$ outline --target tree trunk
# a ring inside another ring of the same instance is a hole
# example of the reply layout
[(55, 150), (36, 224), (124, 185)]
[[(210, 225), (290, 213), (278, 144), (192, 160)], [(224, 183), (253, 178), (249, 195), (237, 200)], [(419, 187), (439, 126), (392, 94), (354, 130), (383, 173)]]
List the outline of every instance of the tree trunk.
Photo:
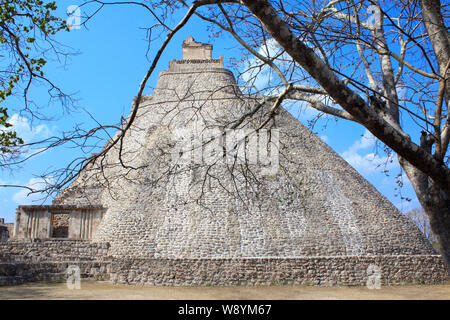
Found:
[(421, 2), (422, 16), (430, 41), (434, 51), (441, 75), (444, 76), (444, 72), (450, 57), (450, 41), (447, 29), (445, 25), (441, 10), (441, 5), (439, 0), (422, 0)]
[(405, 171), (414, 189), (419, 201), (428, 217), (430, 222), (430, 226), (435, 238), (438, 252), (441, 254), (449, 275), (450, 275), (450, 201), (444, 192), (430, 179), (426, 175), (403, 159), (404, 158), (399, 157), (399, 161), (402, 167)]
[(422, 205), (429, 218), (431, 228), (436, 237), (436, 241), (438, 246), (438, 251), (442, 256), (446, 265), (447, 269), (450, 275), (450, 201), (440, 189), (433, 183), (432, 183), (430, 187), (429, 201), (427, 203), (423, 203)]
[[(444, 259), (447, 269), (450, 275), (450, 198), (435, 184), (427, 178), (422, 178), (421, 187), (412, 182), (419, 200), (430, 221), (431, 228), (436, 237), (436, 241), (438, 245), (438, 250)], [(421, 0), (422, 18), (435, 54), (441, 76), (446, 77), (450, 56), (450, 39), (442, 14), (440, 0)], [(450, 81), (446, 81), (445, 86), (445, 100), (448, 106), (450, 99)], [(440, 156), (441, 162), (445, 155), (445, 149)], [(440, 129), (435, 135), (441, 135)], [(416, 169), (421, 175), (425, 175)]]

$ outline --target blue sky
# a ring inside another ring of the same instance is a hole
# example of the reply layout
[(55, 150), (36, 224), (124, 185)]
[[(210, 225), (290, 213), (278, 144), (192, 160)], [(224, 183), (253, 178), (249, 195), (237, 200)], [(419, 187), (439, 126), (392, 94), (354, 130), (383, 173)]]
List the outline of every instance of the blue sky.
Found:
[[(25, 114), (19, 114), (20, 100), (15, 100), (9, 110), (10, 121), (18, 132), (27, 142), (36, 141), (68, 130), (79, 124), (86, 128), (97, 125), (83, 109), (87, 110), (100, 124), (115, 124), (130, 111), (131, 102), (150, 63), (145, 56), (147, 49), (146, 30), (142, 29), (150, 26), (154, 23), (145, 11), (138, 7), (126, 6), (105, 8), (93, 19), (88, 23), (88, 29), (73, 30), (68, 33), (58, 34), (58, 40), (80, 53), (72, 57), (66, 66), (49, 63), (45, 69), (47, 76), (68, 92), (74, 93), (79, 110), (69, 113), (61, 112), (61, 106), (51, 105), (46, 111), (56, 119), (49, 122), (30, 121)], [(314, 131), (339, 154), (353, 166), (385, 196), (402, 211), (419, 206), (414, 193), (406, 178), (404, 187), (400, 190), (403, 196), (413, 199), (410, 203), (397, 196), (396, 186), (394, 177), (400, 172), (396, 159), (388, 165), (390, 171), (387, 177), (383, 172), (384, 166), (377, 168), (377, 164), (385, 163), (386, 157), (382, 150), (376, 155), (376, 140), (361, 126), (348, 121), (325, 118), (316, 124)], [(163, 55), (157, 68), (148, 82), (147, 94), (151, 94), (160, 71), (167, 69), (169, 60), (181, 58), (181, 43), (190, 34), (198, 41), (214, 44), (213, 57), (223, 55), (225, 59), (225, 67), (230, 66), (230, 58), (238, 56), (237, 44), (230, 38), (225, 35), (217, 39), (209, 37), (204, 23), (195, 18), (176, 35)], [(18, 170), (0, 172), (0, 184), (31, 185), (38, 186), (42, 180), (38, 177), (45, 171), (62, 167), (82, 152), (76, 148), (66, 147), (47, 151), (31, 159)], [(7, 222), (13, 222), (15, 210), (19, 204), (42, 204), (41, 196), (37, 195), (27, 197), (28, 190), (13, 188), (0, 188), (0, 217), (5, 217)], [(301, 113), (293, 112), (304, 124), (315, 115), (315, 111), (307, 110)], [(37, 89), (34, 94), (35, 100), (45, 104), (48, 98), (42, 90)], [(59, 10), (64, 10), (77, 1), (58, 1)], [(151, 59), (162, 40), (156, 39), (149, 50)], [(47, 199), (46, 203), (50, 203), (52, 199)], [(177, 23), (174, 19), (172, 26)]]

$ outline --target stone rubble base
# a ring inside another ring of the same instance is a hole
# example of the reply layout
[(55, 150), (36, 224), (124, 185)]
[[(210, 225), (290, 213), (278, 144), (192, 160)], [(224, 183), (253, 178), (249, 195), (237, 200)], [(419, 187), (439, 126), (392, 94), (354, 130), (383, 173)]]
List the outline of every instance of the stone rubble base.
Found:
[(41, 240), (25, 239), (11, 239), (6, 242), (0, 243), (0, 262), (20, 262), (24, 261), (36, 262), (49, 261), (53, 262), (76, 261), (85, 261), (102, 260), (108, 257), (109, 243), (94, 243), (88, 240), (58, 239)]
[(370, 265), (377, 265), (380, 269), (379, 277), (382, 285), (419, 284), (439, 284), (447, 281), (447, 275), (440, 256), (388, 256), (366, 257), (347, 256), (343, 257), (268, 258), (222, 259), (153, 259), (131, 260), (114, 259), (110, 261), (33, 262), (0, 262), (0, 285), (14, 285), (37, 281), (65, 281), (67, 277), (67, 268), (71, 266), (79, 266), (81, 280), (107, 280), (115, 284), (171, 286), (203, 286), (258, 285), (290, 285), (294, 284), (327, 286), (348, 285), (367, 285), (370, 276), (378, 276), (367, 272)]
[(213, 285), (217, 286), (238, 285), (278, 285), (295, 284), (328, 286), (333, 285), (366, 285), (368, 280), (369, 276), (376, 277), (376, 275), (367, 271), (370, 265), (375, 265), (379, 267), (381, 284), (385, 285), (404, 284), (436, 284), (445, 282), (447, 275), (440, 256), (376, 256), (372, 257), (343, 256), (339, 257), (317, 257), (283, 258), (197, 259), (165, 259), (117, 260), (111, 263), (109, 278), (113, 283), (139, 285), (143, 284), (154, 285), (197, 286)]
[(36, 281), (66, 281), (68, 276), (67, 269), (71, 266), (79, 266), (81, 280), (105, 280), (117, 284), (169, 286), (192, 286), (267, 285), (278, 285), (295, 284), (329, 286), (340, 285), (366, 285), (368, 280), (373, 281), (378, 277), (382, 285), (415, 284), (438, 284), (446, 282), (448, 275), (440, 255), (410, 255), (291, 257), (256, 258), (180, 258), (176, 259), (160, 258), (133, 259), (129, 258), (116, 258), (108, 255), (109, 244), (78, 240), (47, 240), (43, 241), (23, 240), (12, 240), (5, 243), (0, 243), (0, 286), (13, 285)]
[(104, 262), (86, 261), (75, 261), (73, 262), (0, 262), (0, 286), (9, 286), (18, 285), (31, 282), (43, 281), (50, 282), (66, 282), (68, 277), (67, 270), (69, 266), (78, 266), (80, 269), (81, 280), (106, 280), (106, 265)]

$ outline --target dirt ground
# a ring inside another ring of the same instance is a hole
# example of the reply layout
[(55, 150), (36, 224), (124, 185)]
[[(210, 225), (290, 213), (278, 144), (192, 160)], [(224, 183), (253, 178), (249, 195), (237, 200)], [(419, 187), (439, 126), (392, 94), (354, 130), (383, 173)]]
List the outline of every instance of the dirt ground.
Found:
[(262, 300), (266, 299), (281, 300), (287, 299), (300, 300), (330, 300), (349, 299), (353, 300), (364, 299), (402, 299), (413, 300), (417, 299), (424, 300), (431, 299), (450, 300), (450, 282), (444, 285), (422, 286), (385, 286), (380, 289), (369, 289), (365, 287), (324, 287), (302, 286), (270, 286), (248, 287), (180, 287), (133, 286), (119, 285), (113, 285), (107, 282), (83, 281), (80, 289), (68, 289), (66, 283), (34, 283), (17, 286), (0, 287), (0, 300), (13, 299), (76, 299), (89, 300), (93, 299), (106, 300), (125, 299), (178, 300), (214, 300), (218, 299), (229, 300), (245, 300), (249, 299)]

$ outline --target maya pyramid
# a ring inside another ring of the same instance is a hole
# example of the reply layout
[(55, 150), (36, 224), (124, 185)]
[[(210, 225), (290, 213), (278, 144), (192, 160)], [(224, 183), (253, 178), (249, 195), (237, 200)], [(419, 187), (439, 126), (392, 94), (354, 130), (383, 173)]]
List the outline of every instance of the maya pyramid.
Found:
[(440, 258), (418, 229), (340, 156), (283, 108), (261, 128), (270, 111), (271, 104), (261, 106), (261, 97), (243, 94), (237, 85), (232, 73), (223, 67), (223, 58), (212, 59), (212, 45), (199, 43), (190, 37), (183, 42), (183, 60), (171, 60), (168, 70), (160, 73), (155, 93), (144, 97), (136, 117), (123, 142), (114, 146), (107, 155), (85, 169), (72, 185), (62, 191), (52, 203), (56, 206), (99, 206), (106, 210), (92, 237), (93, 242), (110, 242), (109, 255), (123, 262), (119, 268), (128, 282), (197, 284), (202, 283), (228, 284), (243, 281), (258, 283), (268, 279), (283, 281), (322, 284), (328, 281), (363, 283), (372, 270), (380, 270), (384, 280), (433, 281), (442, 277), (445, 272)]

